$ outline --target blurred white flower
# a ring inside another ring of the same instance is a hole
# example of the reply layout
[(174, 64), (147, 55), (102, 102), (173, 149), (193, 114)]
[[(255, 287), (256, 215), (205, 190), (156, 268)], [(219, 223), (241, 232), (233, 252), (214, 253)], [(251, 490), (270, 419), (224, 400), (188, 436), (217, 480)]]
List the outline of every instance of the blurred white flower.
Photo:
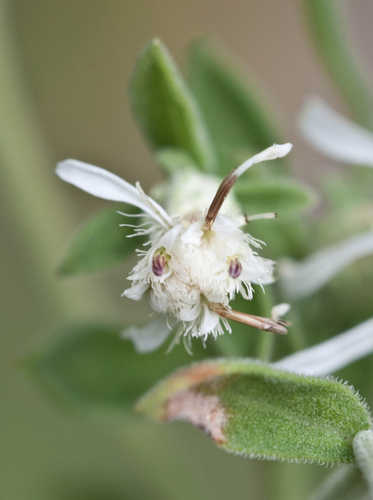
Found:
[[(373, 167), (373, 134), (369, 131), (342, 116), (332, 109), (320, 97), (311, 97), (306, 102), (300, 115), (299, 125), (304, 137), (321, 152), (335, 160), (347, 163)], [(373, 231), (369, 230), (363, 233), (355, 235), (343, 241), (314, 253), (300, 262), (285, 260), (279, 264), (280, 285), (287, 299), (292, 300), (304, 298), (316, 292), (337, 274), (350, 264), (359, 259), (373, 253)]]
[(309, 142), (326, 155), (336, 160), (347, 163), (360, 165), (373, 166), (373, 135), (370, 131), (347, 119), (328, 106), (323, 100), (318, 97), (311, 97), (306, 102), (300, 115), (299, 125), (302, 133)]
[(264, 330), (282, 334), (286, 333), (286, 323), (280, 320), (259, 317), (231, 310), (229, 304), (238, 292), (249, 301), (253, 295), (253, 284), (265, 285), (273, 281), (273, 261), (260, 257), (257, 253), (263, 243), (241, 230), (241, 226), (245, 224), (245, 218), (234, 209), (231, 215), (220, 213), (220, 209), (237, 178), (253, 165), (260, 162), (285, 156), (291, 149), (291, 143), (272, 146), (249, 159), (225, 178), (220, 185), (214, 185), (215, 195), (210, 204), (203, 209), (191, 198), (189, 212), (185, 203), (170, 216), (158, 203), (144, 193), (138, 183), (134, 186), (103, 169), (74, 160), (66, 160), (57, 165), (57, 175), (64, 180), (98, 197), (131, 204), (141, 209), (144, 215), (142, 223), (133, 226), (135, 232), (130, 236), (145, 235), (149, 238), (143, 249), (137, 251), (140, 258), (128, 277), (132, 285), (122, 294), (133, 300), (140, 300), (148, 290), (152, 307), (157, 312), (166, 315), (169, 328), (176, 331), (175, 342), (183, 336), (187, 349), (192, 337), (200, 337), (204, 342), (210, 334), (215, 338), (226, 331), (231, 332), (227, 319), (232, 319)]
[(338, 335), (321, 343), (290, 355), (272, 364), (277, 368), (305, 375), (320, 376), (327, 376), (372, 353), (373, 351), (373, 318), (371, 318)]

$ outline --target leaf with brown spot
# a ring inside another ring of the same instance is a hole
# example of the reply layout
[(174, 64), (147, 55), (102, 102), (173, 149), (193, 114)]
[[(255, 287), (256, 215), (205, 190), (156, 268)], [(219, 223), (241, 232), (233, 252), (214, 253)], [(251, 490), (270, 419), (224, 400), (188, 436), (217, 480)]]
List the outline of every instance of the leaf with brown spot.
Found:
[(158, 384), (138, 401), (135, 410), (160, 421), (185, 420), (205, 430), (219, 446), (230, 452), (253, 458), (329, 464), (353, 462), (352, 441), (358, 431), (370, 428), (371, 420), (365, 404), (352, 388), (336, 380), (298, 375), (275, 369), (270, 365), (250, 360), (221, 360), (201, 362), (179, 370)]

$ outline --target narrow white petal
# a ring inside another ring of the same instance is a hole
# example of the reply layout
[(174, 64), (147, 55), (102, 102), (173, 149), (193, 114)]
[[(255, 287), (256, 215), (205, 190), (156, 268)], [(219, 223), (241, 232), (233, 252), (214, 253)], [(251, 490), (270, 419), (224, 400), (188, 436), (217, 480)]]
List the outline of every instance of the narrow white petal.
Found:
[(140, 327), (134, 326), (129, 327), (121, 333), (121, 337), (132, 341), (137, 352), (142, 353), (147, 353), (153, 351), (159, 347), (166, 339), (169, 336), (170, 332), (165, 318), (160, 318)]
[(263, 213), (251, 215), (245, 215), (244, 218), (244, 223), (248, 223), (257, 220), (271, 219), (275, 219), (277, 218), (277, 214), (274, 212), (266, 212), (268, 213)]
[(117, 201), (127, 203), (135, 206), (139, 208), (164, 227), (171, 226), (171, 220), (162, 207), (144, 193), (139, 187), (135, 187), (118, 176), (104, 169), (77, 160), (69, 159), (61, 162), (57, 165), (56, 172), (61, 179), (97, 197), (113, 201)]
[(273, 364), (275, 367), (298, 373), (307, 375), (324, 376), (332, 373), (373, 352), (373, 317), (353, 328), (322, 343), (289, 356)]
[(245, 162), (234, 170), (233, 175), (238, 177), (244, 173), (247, 169), (256, 164), (262, 162), (275, 159), (284, 157), (291, 151), (292, 147), (292, 143), (284, 143), (286, 144), (279, 145), (275, 144), (245, 161)]
[(302, 298), (312, 294), (319, 289), (340, 271), (353, 262), (358, 259), (373, 253), (373, 231), (368, 231), (344, 241), (337, 245), (327, 248), (312, 255), (299, 263), (291, 261), (285, 261), (279, 265), (280, 284), (287, 298), (291, 300)]
[(363, 165), (373, 166), (373, 134), (355, 123), (347, 119), (332, 109), (324, 102), (319, 98), (313, 97), (306, 102), (300, 116), (299, 125), (304, 136), (318, 149), (326, 155), (336, 160), (348, 163)]
[(207, 338), (208, 335), (213, 332), (219, 323), (220, 319), (219, 315), (209, 309), (205, 303), (203, 306), (202, 316), (200, 325), (199, 330), (199, 336)]

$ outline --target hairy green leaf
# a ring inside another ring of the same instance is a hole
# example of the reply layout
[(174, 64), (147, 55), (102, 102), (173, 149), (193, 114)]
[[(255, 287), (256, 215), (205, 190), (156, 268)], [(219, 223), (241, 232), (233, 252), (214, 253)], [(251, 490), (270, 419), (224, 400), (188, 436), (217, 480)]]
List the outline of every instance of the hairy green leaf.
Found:
[[(226, 174), (249, 156), (267, 147), (276, 142), (282, 142), (275, 130), (261, 103), (257, 92), (253, 85), (249, 85), (245, 80), (240, 78), (227, 57), (223, 57), (205, 43), (193, 43), (190, 54), (189, 73), (190, 84), (200, 106), (208, 126), (212, 140), (218, 153), (221, 176)], [(286, 160), (275, 160), (282, 163)]]
[(194, 160), (200, 168), (210, 170), (215, 162), (214, 153), (197, 105), (192, 95), (186, 86), (166, 48), (159, 40), (153, 39), (139, 56), (130, 85), (130, 96), (134, 115), (149, 142), (154, 149), (173, 147), (186, 151)]
[[(170, 355), (166, 354), (167, 346), (163, 345), (158, 350), (151, 353), (143, 354), (136, 352), (131, 341), (121, 338), (121, 328), (116, 326), (85, 324), (65, 328), (56, 334), (57, 338), (42, 351), (34, 355), (27, 361), (27, 365), (44, 389), (57, 401), (93, 408), (112, 409), (129, 409), (137, 398), (152, 386), (157, 380), (191, 359), (182, 346), (176, 346)], [(203, 349), (198, 348), (197, 342), (193, 359), (201, 359)]]
[[(127, 238), (126, 236), (133, 233), (133, 229), (126, 227), (120, 227), (119, 224), (124, 223), (133, 223), (134, 219), (129, 220), (116, 212), (114, 208), (104, 210), (89, 220), (77, 233), (71, 243), (66, 255), (59, 268), (60, 275), (72, 275), (87, 272), (97, 271), (119, 262), (130, 256), (141, 243), (141, 238)], [(136, 213), (132, 207), (123, 205), (120, 209), (127, 213)]]
[(312, 207), (316, 201), (316, 197), (313, 191), (308, 187), (296, 181), (283, 179), (273, 179), (271, 180), (256, 180), (251, 182), (247, 181), (242, 181), (238, 182), (235, 188), (235, 193), (239, 202), (246, 213), (253, 214), (263, 212), (277, 212), (280, 216), (287, 215), (293, 215), (302, 210)]
[(357, 394), (348, 386), (334, 380), (302, 376), (277, 370), (269, 365), (249, 360), (221, 360), (198, 363), (178, 371), (163, 381), (138, 401), (136, 407), (138, 411), (160, 421), (186, 420), (204, 429), (216, 443), (227, 451), (249, 457), (300, 462), (311, 462), (332, 464), (353, 461), (352, 442), (357, 432), (370, 427), (371, 421), (367, 409)]

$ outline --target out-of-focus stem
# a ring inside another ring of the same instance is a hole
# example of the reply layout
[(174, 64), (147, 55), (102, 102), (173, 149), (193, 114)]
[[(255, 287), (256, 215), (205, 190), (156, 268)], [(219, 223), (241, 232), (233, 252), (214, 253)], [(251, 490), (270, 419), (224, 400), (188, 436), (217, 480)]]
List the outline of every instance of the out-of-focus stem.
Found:
[(368, 486), (369, 494), (369, 498), (373, 499), (373, 430), (366, 430), (364, 431), (360, 431), (355, 437), (353, 441), (353, 445), (354, 453), (357, 464), (363, 475), (365, 479)]
[[(264, 361), (270, 361), (272, 354), (275, 340), (273, 335), (264, 332), (260, 334), (256, 348), (256, 356), (260, 359)], [(256, 298), (258, 305), (259, 310), (259, 314), (270, 317), (271, 311), (273, 305), (271, 296), (269, 291), (262, 293), (258, 291), (258, 294)]]
[[(59, 286), (54, 274), (57, 257), (60, 253), (66, 222), (67, 205), (63, 200), (55, 178), (53, 165), (41, 135), (35, 115), (30, 102), (24, 76), (21, 69), (12, 30), (12, 19), (10, 11), (10, 2), (3, 0), (0, 4), (0, 66), (1, 70), (0, 87), (0, 186), (2, 199), (7, 207), (7, 216), (12, 222), (14, 233), (21, 236), (20, 241), (24, 242), (23, 254), (28, 262), (28, 267), (35, 280), (35, 294), (40, 293), (49, 314), (74, 309), (75, 301)], [(55, 214), (55, 223), (52, 214)]]
[(327, 70), (354, 114), (355, 119), (362, 125), (373, 130), (373, 97), (369, 86), (365, 83), (364, 78), (355, 57), (349, 47), (346, 24), (339, 12), (340, 1), (330, 0), (304, 0), (304, 6), (309, 27), (314, 43)]
[(332, 471), (311, 495), (308, 500), (330, 500), (338, 498), (345, 498), (347, 495), (347, 491), (351, 490), (356, 484), (356, 469), (353, 465), (343, 464)]

